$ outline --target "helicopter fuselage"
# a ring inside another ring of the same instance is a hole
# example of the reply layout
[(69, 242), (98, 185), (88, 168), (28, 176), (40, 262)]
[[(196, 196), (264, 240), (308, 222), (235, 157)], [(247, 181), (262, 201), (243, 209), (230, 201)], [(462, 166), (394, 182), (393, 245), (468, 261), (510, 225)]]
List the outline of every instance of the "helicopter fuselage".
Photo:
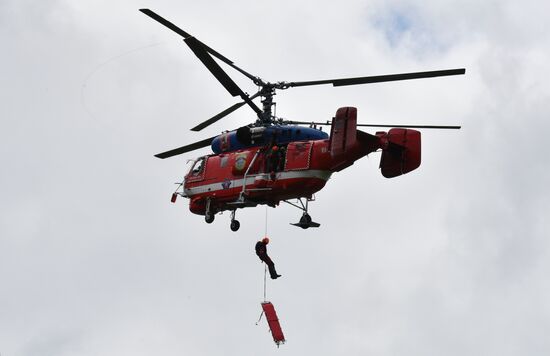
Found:
[(333, 173), (345, 169), (363, 156), (382, 148), (381, 167), (383, 175), (390, 178), (412, 171), (420, 165), (420, 132), (409, 129), (392, 129), (388, 132), (377, 132), (374, 136), (356, 129), (356, 109), (347, 107), (338, 110), (332, 126), (331, 136), (327, 138), (286, 142), (272, 139), (263, 145), (203, 156), (197, 159), (184, 179), (183, 190), (180, 195), (190, 199), (190, 211), (196, 214), (211, 216), (219, 212), (265, 204), (273, 207), (284, 201), (303, 198), (311, 199), (312, 195), (322, 189)]
[(266, 146), (250, 148), (225, 153), (210, 155), (199, 158), (185, 178), (184, 189), (185, 196), (191, 199), (190, 210), (194, 213), (204, 215), (207, 210), (207, 202), (210, 201), (210, 209), (213, 213), (228, 210), (262, 204), (273, 206), (278, 205), (280, 201), (302, 197), (309, 197), (323, 188), (333, 172), (330, 168), (329, 140), (296, 141), (285, 145)]

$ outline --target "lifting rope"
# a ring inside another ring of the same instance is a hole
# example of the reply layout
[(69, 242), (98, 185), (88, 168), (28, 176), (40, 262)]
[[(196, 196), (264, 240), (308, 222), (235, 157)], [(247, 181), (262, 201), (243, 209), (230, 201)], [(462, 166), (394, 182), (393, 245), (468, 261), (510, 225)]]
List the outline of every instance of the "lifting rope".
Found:
[[(267, 271), (267, 264), (264, 263), (264, 302), (266, 302), (267, 301), (266, 296), (266, 287), (267, 281), (266, 277)], [(268, 208), (266, 205), (265, 210), (265, 220), (264, 233), (264, 237), (267, 237), (268, 218)]]
[(263, 264), (265, 265), (264, 268), (264, 285), (263, 296), (264, 302), (267, 301), (266, 296), (266, 281), (267, 269), (267, 265)]
[[(267, 280), (266, 275), (267, 277), (267, 266), (268, 265), (263, 262), (261, 263), (264, 263), (264, 272), (263, 299), (263, 303), (267, 302), (267, 296), (266, 292)], [(265, 214), (264, 233), (264, 237), (267, 237), (267, 228), (268, 224), (267, 223), (268, 214), (267, 205), (265, 208)], [(256, 323), (257, 326), (260, 321), (264, 313), (263, 309), (258, 320)]]
[[(274, 341), (278, 348), (281, 343), (285, 344), (286, 341), (280, 325), (279, 320), (274, 307), (272, 303), (267, 300), (267, 273), (268, 267), (266, 263), (264, 266), (264, 277), (263, 302), (261, 303), (262, 311), (256, 325), (261, 321), (263, 315), (265, 314), (268, 325)], [(268, 217), (268, 208), (266, 205), (265, 216), (265, 223), (264, 236), (267, 237)]]

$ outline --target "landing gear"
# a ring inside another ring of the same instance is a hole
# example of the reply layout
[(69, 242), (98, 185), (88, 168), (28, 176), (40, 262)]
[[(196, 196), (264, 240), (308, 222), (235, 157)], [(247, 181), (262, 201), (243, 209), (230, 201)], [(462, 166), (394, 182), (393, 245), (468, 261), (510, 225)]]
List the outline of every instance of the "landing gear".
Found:
[(299, 223), (302, 224), (310, 224), (312, 221), (312, 219), (310, 215), (304, 212), (304, 213), (300, 219)]
[(205, 217), (205, 222), (209, 224), (210, 224), (214, 221), (215, 217), (214, 213), (210, 207), (211, 200), (208, 198), (206, 202)]
[(233, 210), (231, 213), (231, 218), (230, 229), (234, 232), (238, 231), (240, 227), (240, 223), (239, 221), (235, 219), (235, 214), (236, 210)]
[(240, 222), (237, 220), (232, 220), (230, 224), (230, 226), (231, 230), (235, 232), (239, 230), (240, 226)]
[(213, 213), (209, 212), (208, 211), (205, 215), (205, 222), (209, 224), (210, 224), (214, 221), (215, 217), (215, 215)]
[(319, 227), (320, 225), (319, 223), (313, 222), (311, 217), (308, 213), (308, 203), (309, 201), (313, 201), (314, 199), (305, 197), (305, 204), (303, 203), (302, 198), (298, 198), (298, 202), (299, 202), (301, 206), (298, 205), (285, 200), (285, 202), (289, 204), (302, 210), (303, 214), (298, 223), (290, 224), (292, 225), (300, 227), (304, 229), (306, 229), (312, 227)]

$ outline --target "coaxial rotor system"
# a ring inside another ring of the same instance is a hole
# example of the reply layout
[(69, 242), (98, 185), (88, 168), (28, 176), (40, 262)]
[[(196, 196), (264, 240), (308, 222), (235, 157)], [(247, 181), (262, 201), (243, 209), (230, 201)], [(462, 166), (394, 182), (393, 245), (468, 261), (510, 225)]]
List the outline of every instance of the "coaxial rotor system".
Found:
[[(277, 90), (283, 90), (295, 87), (299, 87), (330, 84), (335, 87), (385, 82), (459, 75), (465, 74), (465, 68), (381, 75), (307, 81), (289, 81), (269, 82), (242, 69), (233, 62), (195, 37), (161, 16), (149, 9), (140, 9), (141, 12), (183, 37), (184, 41), (197, 57), (228, 92), (235, 97), (240, 97), (242, 101), (233, 105), (190, 129), (194, 131), (200, 131), (218, 121), (246, 104), (257, 114), (257, 120), (249, 126), (269, 126), (275, 124), (299, 124), (330, 125), (330, 122), (285, 121), (276, 119), (272, 114), (273, 98)], [(220, 61), (233, 68), (253, 82), (260, 89), (251, 96), (241, 89), (220, 66), (216, 60)], [(165, 158), (208, 146), (216, 136), (155, 155), (160, 158)], [(457, 129), (461, 126), (421, 125), (393, 125), (360, 124), (356, 126), (387, 127), (427, 128), (440, 129)], [(258, 107), (253, 100), (261, 96), (262, 108)]]

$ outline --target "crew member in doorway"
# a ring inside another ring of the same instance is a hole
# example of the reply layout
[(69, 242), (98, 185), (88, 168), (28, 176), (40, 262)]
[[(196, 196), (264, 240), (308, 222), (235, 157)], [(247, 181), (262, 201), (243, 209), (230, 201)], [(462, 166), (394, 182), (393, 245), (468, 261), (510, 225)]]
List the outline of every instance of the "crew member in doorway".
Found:
[(275, 173), (281, 170), (282, 157), (282, 153), (279, 146), (273, 145), (269, 150), (267, 154), (266, 167), (266, 172), (270, 174), (271, 181), (276, 179), (276, 175)]
[(262, 240), (257, 242), (255, 246), (256, 253), (260, 259), (261, 260), (267, 265), (272, 279), (276, 279), (282, 276), (276, 273), (274, 262), (271, 259), (267, 254), (267, 245), (269, 242), (269, 238), (265, 236)]

